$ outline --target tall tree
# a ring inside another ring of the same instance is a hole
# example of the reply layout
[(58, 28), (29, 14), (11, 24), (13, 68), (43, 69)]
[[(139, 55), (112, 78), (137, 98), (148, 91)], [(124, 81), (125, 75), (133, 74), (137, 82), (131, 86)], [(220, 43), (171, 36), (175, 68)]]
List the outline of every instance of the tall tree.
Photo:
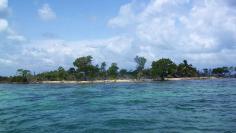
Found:
[(64, 68), (60, 66), (58, 69), (58, 79), (61, 80), (65, 80), (67, 77), (68, 76), (67, 73)]
[(147, 61), (145, 57), (142, 57), (136, 56), (134, 59), (137, 65), (136, 66), (136, 70), (141, 71), (144, 69), (146, 62)]
[(111, 79), (116, 79), (118, 75), (118, 71), (119, 67), (118, 68), (117, 63), (112, 63), (110, 67), (108, 69), (108, 74)]
[(176, 72), (176, 68), (177, 68), (176, 64), (169, 59), (163, 58), (157, 61), (153, 61), (152, 63), (152, 67), (151, 69), (152, 73), (152, 76), (155, 78), (159, 76), (160, 78), (161, 76), (161, 80), (164, 80), (166, 76), (171, 75), (172, 75)]
[(107, 76), (106, 71), (106, 63), (104, 62), (101, 63), (100, 71), (100, 75), (102, 79), (106, 79), (106, 74)]
[(185, 77), (194, 77), (198, 75), (197, 69), (192, 66), (192, 64), (188, 64), (187, 60), (184, 60), (182, 64), (181, 62), (178, 66), (177, 71), (178, 76)]
[(14, 79), (16, 82), (29, 82), (30, 81), (32, 76), (30, 71), (28, 70), (22, 69), (18, 69), (17, 72), (17, 74), (20, 76), (16, 77), (16, 80)]
[(68, 80), (76, 80), (76, 71), (74, 67), (72, 67), (68, 69), (67, 72), (68, 76), (67, 77)]
[(77, 67), (77, 71), (81, 71), (85, 72), (88, 71), (88, 66), (92, 65), (92, 56), (87, 56), (85, 57), (80, 57), (76, 59), (73, 63), (74, 66)]
[(17, 71), (18, 75), (23, 77), (26, 78), (26, 76), (30, 74), (30, 71), (29, 70), (19, 69)]
[(95, 69), (95, 66), (92, 65), (92, 56), (87, 56), (85, 57), (80, 57), (76, 59), (73, 63), (74, 66), (77, 67), (77, 72), (78, 72), (83, 75), (85, 81), (86, 80), (91, 76), (93, 76), (92, 72), (93, 73)]
[(137, 78), (140, 79), (143, 75), (143, 70), (145, 66), (147, 60), (145, 59), (147, 58), (136, 56), (134, 59), (136, 63)]

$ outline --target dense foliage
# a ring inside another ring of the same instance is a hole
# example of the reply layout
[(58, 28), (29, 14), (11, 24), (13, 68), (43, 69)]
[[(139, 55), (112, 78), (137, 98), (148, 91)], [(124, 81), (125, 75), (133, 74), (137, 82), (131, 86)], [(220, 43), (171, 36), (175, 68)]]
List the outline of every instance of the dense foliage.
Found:
[(188, 64), (187, 60), (184, 60), (182, 64), (181, 62), (177, 67), (177, 75), (181, 77), (194, 77), (198, 75), (197, 69), (195, 68), (190, 64)]
[[(143, 57), (136, 56), (134, 59), (136, 66), (135, 70), (120, 69), (117, 63), (113, 63), (107, 68), (106, 62), (102, 62), (99, 66), (98, 64), (94, 65), (92, 56), (83, 56), (85, 57), (80, 57), (76, 59), (73, 63), (74, 67), (72, 67), (67, 70), (60, 66), (57, 70), (47, 72), (43, 72), (36, 75), (32, 75), (32, 74), (29, 70), (21, 69), (17, 69), (17, 75), (10, 77), (0, 77), (0, 82), (17, 82), (24, 83), (44, 81), (61, 81), (65, 80), (70, 81), (102, 80), (117, 79), (146, 79), (161, 80), (165, 80), (166, 77), (170, 78), (175, 77), (175, 78), (182, 77), (192, 77), (203, 76), (232, 77), (231, 75), (236, 71), (236, 67), (220, 67), (212, 69), (208, 69), (206, 68), (201, 71), (199, 71), (185, 60), (181, 63), (177, 65), (171, 59), (165, 58), (160, 59), (152, 62), (151, 68), (145, 68), (145, 66), (147, 59)], [(235, 77), (236, 73), (234, 73)]]
[(175, 72), (176, 74), (177, 68), (176, 64), (169, 59), (161, 58), (163, 59), (161, 59), (157, 61), (153, 61), (152, 64), (152, 74), (154, 79), (157, 79), (155, 78), (160, 77), (162, 81), (163, 79), (169, 75), (172, 76), (174, 76)]
[(142, 57), (136, 56), (134, 59), (137, 65), (136, 67), (137, 77), (139, 79), (143, 77), (144, 75), (143, 71), (146, 63), (147, 62), (146, 58)]

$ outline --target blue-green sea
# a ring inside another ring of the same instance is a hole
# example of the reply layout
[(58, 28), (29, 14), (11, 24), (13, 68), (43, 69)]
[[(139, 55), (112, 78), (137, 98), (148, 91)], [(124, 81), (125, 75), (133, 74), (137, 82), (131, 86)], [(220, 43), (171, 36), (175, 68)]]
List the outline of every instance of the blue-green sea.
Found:
[(174, 132), (187, 133), (236, 133), (236, 79), (227, 79), (225, 80), (209, 80), (177, 81), (172, 81), (149, 83), (122, 83), (100, 84), (85, 84), (81, 85), (77, 84), (0, 84), (0, 133), (78, 133), (82, 132), (87, 133), (133, 133), (170, 133)]

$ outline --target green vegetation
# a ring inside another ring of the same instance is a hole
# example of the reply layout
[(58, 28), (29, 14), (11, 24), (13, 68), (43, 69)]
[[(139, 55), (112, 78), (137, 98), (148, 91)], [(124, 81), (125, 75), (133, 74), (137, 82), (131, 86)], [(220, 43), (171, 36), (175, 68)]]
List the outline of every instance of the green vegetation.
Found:
[(0, 83), (3, 82), (3, 83), (6, 82), (10, 82), (10, 78), (8, 77), (0, 76)]
[(92, 66), (92, 61), (93, 57), (91, 56), (87, 56), (85, 57), (81, 57), (76, 59), (73, 63), (74, 66), (78, 68), (76, 70), (77, 74), (77, 78), (82, 79), (86, 81), (87, 80), (91, 80), (95, 79), (95, 78), (98, 74), (99, 70), (98, 65), (94, 66), (93, 64)]
[(16, 82), (27, 83), (32, 81), (32, 77), (33, 77), (30, 71), (29, 70), (19, 69), (17, 71), (17, 75), (11, 78), (10, 81), (12, 82)]
[(136, 56), (134, 59), (137, 65), (136, 67), (137, 75), (138, 80), (139, 79), (144, 76), (144, 75), (143, 71), (147, 60), (145, 59), (147, 58)]
[[(101, 65), (93, 65), (93, 56), (83, 56), (85, 57), (80, 57), (76, 59), (73, 63), (74, 67), (72, 67), (67, 70), (61, 66), (56, 70), (47, 72), (43, 72), (33, 76), (29, 70), (21, 69), (17, 69), (17, 75), (9, 77), (4, 77), (0, 76), (0, 82), (9, 82), (26, 83), (30, 83), (44, 81), (81, 81), (102, 80), (113, 79), (111, 80), (120, 79), (139, 79), (137, 80), (143, 79), (164, 80), (168, 77), (169, 78), (190, 77), (207, 76), (224, 77), (235, 77), (236, 67), (221, 67), (210, 69), (206, 68), (201, 71), (199, 71), (185, 60), (181, 63), (177, 65), (171, 59), (165, 58), (160, 59), (152, 62), (151, 68), (145, 68), (145, 66), (147, 59), (143, 57), (137, 56), (134, 59), (136, 66), (135, 70), (119, 69), (118, 64), (113, 62), (107, 70), (107, 63), (102, 61)], [(235, 74), (232, 76), (231, 73)]]
[(175, 72), (176, 74), (177, 68), (176, 64), (169, 59), (161, 58), (163, 59), (161, 59), (157, 61), (153, 61), (152, 64), (152, 70), (151, 68), (153, 78), (156, 79), (158, 77), (162, 78), (160, 79), (163, 80), (165, 79), (165, 77), (170, 76), (174, 76)]
[(103, 62), (101, 64), (99, 75), (100, 79), (106, 80), (107, 78), (106, 64), (107, 63)]
[(116, 63), (112, 63), (110, 67), (108, 68), (107, 72), (110, 79), (117, 79), (118, 75), (118, 70), (119, 68)]
[(212, 70), (212, 73), (218, 75), (225, 74), (223, 73), (228, 73), (229, 71), (227, 67), (218, 67), (220, 68), (216, 68)]
[(198, 76), (198, 73), (196, 68), (195, 68), (190, 64), (188, 64), (187, 60), (184, 60), (183, 63), (180, 63), (177, 68), (177, 75), (179, 75), (181, 77), (194, 77)]

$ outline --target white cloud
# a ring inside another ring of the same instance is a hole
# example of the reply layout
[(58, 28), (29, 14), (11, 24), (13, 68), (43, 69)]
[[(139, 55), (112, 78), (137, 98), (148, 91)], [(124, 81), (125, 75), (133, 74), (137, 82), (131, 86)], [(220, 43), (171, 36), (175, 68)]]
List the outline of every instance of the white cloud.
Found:
[(120, 36), (110, 38), (106, 39), (91, 40), (79, 41), (69, 41), (57, 39), (36, 40), (32, 40), (21, 47), (21, 53), (17, 53), (16, 55), (11, 55), (17, 58), (11, 59), (16, 63), (15, 67), (19, 68), (23, 67), (32, 70), (36, 70), (37, 72), (55, 69), (61, 65), (66, 68), (72, 67), (74, 59), (83, 56), (92, 55), (94, 58), (94, 64), (100, 63), (105, 60), (109, 65), (113, 62), (117, 62), (122, 67), (132, 68), (132, 63), (131, 64), (129, 58), (132, 58), (132, 62), (135, 55), (130, 56), (133, 52), (131, 48), (133, 44), (131, 38)]
[(2, 64), (9, 65), (13, 63), (11, 60), (5, 59), (1, 59), (0, 57), (0, 63)]
[[(228, 4), (230, 0), (225, 1), (221, 0), (195, 0), (191, 1), (187, 0), (150, 0), (142, 10), (136, 11), (134, 7), (140, 6), (135, 1), (122, 6), (117, 16), (109, 20), (108, 25), (111, 27), (121, 28), (127, 34), (135, 34), (133, 37), (134, 41), (139, 43), (139, 47), (136, 47), (138, 53), (146, 56), (151, 59), (155, 58), (168, 57), (174, 59), (175, 61), (179, 61), (185, 58), (196, 64), (193, 64), (198, 66), (217, 65), (236, 65), (236, 62), (226, 62), (228, 56), (236, 56), (236, 11), (234, 7)], [(202, 60), (207, 61), (203, 64), (201, 64)], [(131, 25), (133, 28), (130, 30)], [(202, 55), (197, 57), (197, 55)]]
[[(27, 41), (21, 45), (5, 45), (1, 45), (8, 41), (19, 40), (23, 41), (26, 40), (24, 37), (10, 30), (9, 26), (2, 26), (4, 30), (8, 30), (5, 40), (0, 38), (0, 57), (2, 57), (1, 63), (14, 62), (15, 68), (24, 68), (39, 72), (54, 69), (61, 65), (67, 68), (71, 66), (74, 59), (81, 56), (92, 55), (94, 58), (94, 63), (100, 63), (105, 60), (108, 64), (113, 62), (117, 62), (121, 68), (134, 68), (135, 66), (133, 59), (136, 55), (145, 56), (148, 60), (149, 66), (151, 61), (164, 57), (170, 58), (178, 63), (184, 59), (190, 60), (188, 61), (198, 67), (212, 67), (224, 65), (236, 65), (235, 61), (232, 60), (236, 58), (236, 4), (230, 4), (233, 0), (172, 0), (153, 0), (142, 2), (135, 0), (122, 6), (116, 16), (108, 21), (108, 26), (117, 33), (122, 33), (115, 36), (103, 39), (78, 41), (62, 40), (56, 38), (50, 37), (45, 40), (33, 40)], [(56, 14), (52, 10), (49, 5), (45, 4), (38, 12), (41, 18), (48, 21), (56, 18)], [(10, 52), (4, 54), (4, 50)]]
[(6, 31), (8, 27), (8, 21), (4, 19), (1, 19), (0, 17), (0, 32)]
[(0, 11), (6, 10), (8, 7), (8, 0), (0, 0)]
[[(0, 34), (2, 31), (1, 37), (0, 35), (1, 39), (5, 42), (3, 43), (8, 43), (7, 41), (20, 42), (26, 41), (26, 38), (23, 36), (19, 34), (11, 28), (11, 27), (8, 22), (8, 14), (5, 13), (7, 13), (9, 9), (8, 8), (8, 0), (0, 0)], [(0, 45), (4, 45), (5, 44), (0, 44)], [(4, 16), (1, 16), (2, 15)]]
[[(21, 43), (26, 41), (25, 37), (17, 33), (8, 22), (8, 16), (10, 15), (8, 11), (9, 11), (8, 2), (7, 0), (0, 0), (0, 65), (0, 75), (2, 74), (6, 75), (10, 72), (14, 72), (16, 68), (15, 68), (17, 64), (14, 63), (17, 62), (16, 57), (17, 59), (20, 55), (21, 47)], [(14, 73), (10, 73), (12, 74)]]
[(126, 26), (132, 22), (135, 18), (135, 13), (134, 15), (133, 7), (134, 3), (128, 3), (128, 4), (121, 6), (118, 16), (109, 20), (108, 25), (112, 27), (122, 27)]
[(6, 17), (4, 17), (6, 12), (8, 9), (8, 0), (0, 0), (0, 32), (6, 31), (8, 27), (8, 21), (4, 18)]
[(11, 35), (7, 36), (7, 40), (8, 39), (13, 41), (22, 42), (26, 41), (26, 38), (23, 36), (19, 35)]
[(10, 28), (7, 29), (7, 34), (6, 39), (11, 41), (21, 43), (21, 42), (25, 42), (27, 40), (24, 36), (17, 33), (17, 32)]
[(56, 14), (51, 8), (49, 4), (45, 4), (39, 9), (38, 10), (38, 14), (41, 19), (45, 21), (48, 21), (56, 19), (57, 15), (56, 17)]

